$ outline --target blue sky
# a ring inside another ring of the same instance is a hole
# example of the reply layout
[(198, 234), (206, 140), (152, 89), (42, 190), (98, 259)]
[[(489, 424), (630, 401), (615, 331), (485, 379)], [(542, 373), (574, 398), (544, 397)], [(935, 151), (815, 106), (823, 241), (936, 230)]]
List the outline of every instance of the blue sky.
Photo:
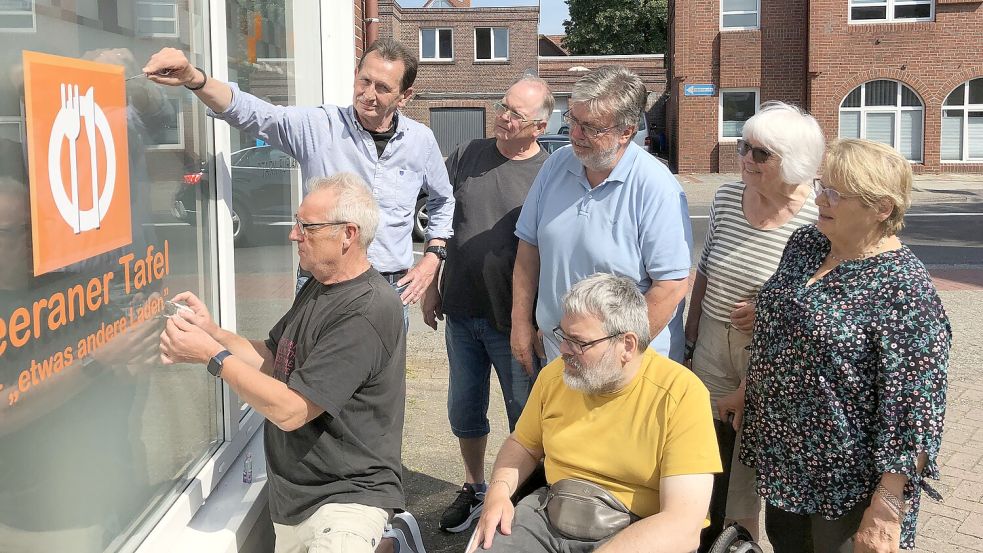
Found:
[[(540, 0), (540, 34), (563, 34), (563, 21), (568, 17), (568, 8), (565, 0)], [(472, 7), (485, 7), (527, 5), (536, 5), (535, 0), (472, 0)], [(423, 5), (426, 0), (397, 0), (402, 7), (418, 7)]]

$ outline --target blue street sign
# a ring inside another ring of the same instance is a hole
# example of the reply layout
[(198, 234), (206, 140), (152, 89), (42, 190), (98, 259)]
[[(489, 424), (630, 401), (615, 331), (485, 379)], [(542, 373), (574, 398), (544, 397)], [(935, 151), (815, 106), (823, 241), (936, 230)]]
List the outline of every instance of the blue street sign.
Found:
[(684, 86), (684, 96), (715, 96), (716, 92), (715, 86), (712, 84), (688, 84)]

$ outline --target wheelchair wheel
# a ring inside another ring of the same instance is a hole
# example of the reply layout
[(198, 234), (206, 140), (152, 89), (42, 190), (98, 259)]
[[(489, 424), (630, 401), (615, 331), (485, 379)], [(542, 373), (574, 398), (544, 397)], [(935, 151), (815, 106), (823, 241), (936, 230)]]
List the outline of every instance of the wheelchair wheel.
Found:
[(708, 553), (762, 553), (761, 548), (753, 541), (749, 532), (743, 527), (735, 523), (727, 527), (723, 531), (714, 542)]

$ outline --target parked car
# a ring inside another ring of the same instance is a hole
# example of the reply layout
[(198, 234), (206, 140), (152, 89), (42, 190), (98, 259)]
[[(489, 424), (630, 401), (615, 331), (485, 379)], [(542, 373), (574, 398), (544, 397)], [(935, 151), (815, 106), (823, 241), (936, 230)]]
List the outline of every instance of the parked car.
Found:
[[(275, 225), (279, 226), (292, 224), (295, 206), (291, 205), (289, 189), (292, 184), (292, 171), (297, 168), (297, 161), (286, 154), (268, 145), (264, 145), (237, 150), (230, 155), (233, 186), (232, 211), (233, 235), (236, 245), (246, 244), (259, 227)], [(193, 225), (196, 220), (198, 190), (202, 190), (202, 197), (206, 199), (211, 192), (206, 163), (201, 163), (186, 168), (182, 183), (175, 195), (172, 213), (179, 220)], [(421, 192), (416, 204), (413, 234), (419, 240), (423, 239), (428, 218), (425, 210), (426, 194)]]
[(562, 147), (570, 144), (570, 138), (568, 134), (557, 134), (553, 135), (541, 135), (537, 140), (542, 148), (546, 150), (550, 154)]

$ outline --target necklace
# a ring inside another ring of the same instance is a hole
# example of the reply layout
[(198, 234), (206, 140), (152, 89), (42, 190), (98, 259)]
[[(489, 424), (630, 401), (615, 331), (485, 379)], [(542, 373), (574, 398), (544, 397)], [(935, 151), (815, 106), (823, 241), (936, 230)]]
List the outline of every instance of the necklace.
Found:
[(831, 249), (828, 256), (835, 261), (840, 262), (863, 260), (876, 254), (886, 240), (886, 237), (882, 237), (871, 249), (861, 252), (858, 256), (848, 257), (840, 257), (833, 254)]

